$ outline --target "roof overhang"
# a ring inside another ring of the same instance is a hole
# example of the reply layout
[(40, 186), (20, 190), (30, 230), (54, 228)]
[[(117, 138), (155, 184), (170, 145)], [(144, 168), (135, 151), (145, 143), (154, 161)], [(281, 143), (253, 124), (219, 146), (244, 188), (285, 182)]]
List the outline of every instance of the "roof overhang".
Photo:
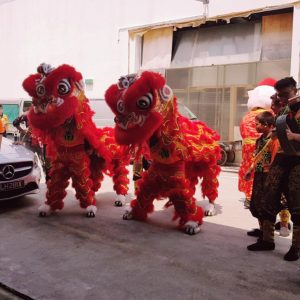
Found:
[(151, 30), (160, 28), (169, 27), (173, 27), (174, 32), (175, 31), (182, 28), (189, 27), (197, 27), (209, 21), (225, 20), (229, 23), (232, 18), (239, 17), (247, 17), (253, 14), (257, 13), (261, 13), (269, 11), (279, 10), (293, 7), (300, 4), (300, 1), (293, 1), (293, 2), (281, 5), (267, 6), (262, 7), (251, 10), (235, 12), (228, 14), (211, 16), (207, 16), (203, 15), (186, 18), (148, 24), (137, 26), (122, 28), (118, 31), (128, 31), (131, 36), (138, 35), (142, 35)]

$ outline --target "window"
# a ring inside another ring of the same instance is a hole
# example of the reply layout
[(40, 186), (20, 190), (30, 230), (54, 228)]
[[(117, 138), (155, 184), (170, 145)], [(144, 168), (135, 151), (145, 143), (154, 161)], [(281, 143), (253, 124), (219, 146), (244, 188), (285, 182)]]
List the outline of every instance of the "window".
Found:
[(222, 141), (232, 141), (240, 139), (239, 132), (239, 125), (242, 118), (247, 110), (248, 91), (254, 88), (259, 81), (267, 77), (272, 77), (275, 79), (279, 79), (289, 75), (290, 64), (290, 60), (275, 61), (252, 63), (200, 67), (177, 69), (166, 69), (166, 76), (167, 84), (173, 89), (175, 96), (193, 112), (197, 116), (199, 120), (204, 122), (210, 127), (219, 133)]

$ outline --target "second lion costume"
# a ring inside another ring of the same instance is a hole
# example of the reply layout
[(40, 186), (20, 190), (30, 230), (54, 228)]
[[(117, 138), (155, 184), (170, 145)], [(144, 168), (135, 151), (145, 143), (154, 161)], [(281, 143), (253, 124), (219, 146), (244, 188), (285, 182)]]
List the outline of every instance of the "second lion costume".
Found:
[(203, 217), (202, 207), (197, 206), (194, 195), (199, 178), (202, 179), (202, 194), (208, 198), (210, 203), (205, 211), (208, 216), (214, 214), (214, 201), (218, 194), (217, 190), (218, 184), (217, 176), (221, 172), (216, 160), (220, 158), (219, 136), (202, 122), (193, 122), (182, 116), (178, 112), (176, 99), (171, 90), (165, 83), (165, 79), (158, 73), (145, 71), (138, 75), (134, 74), (121, 77), (117, 84), (113, 84), (106, 92), (105, 99), (116, 116), (115, 137), (118, 144), (129, 145), (135, 154), (136, 160), (141, 155), (152, 160), (151, 166), (138, 182), (136, 195), (136, 199), (131, 202), (131, 210), (124, 214), (124, 219), (146, 220), (148, 214), (154, 210), (153, 201), (162, 197), (169, 197), (169, 204), (174, 205), (175, 211), (174, 219), (179, 218), (179, 224), (189, 235), (199, 232)]

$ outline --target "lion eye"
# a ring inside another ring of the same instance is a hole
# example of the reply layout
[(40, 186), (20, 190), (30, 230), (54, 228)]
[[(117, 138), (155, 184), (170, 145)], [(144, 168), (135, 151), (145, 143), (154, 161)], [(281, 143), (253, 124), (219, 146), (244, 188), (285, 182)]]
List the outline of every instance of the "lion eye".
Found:
[(124, 101), (122, 100), (118, 100), (117, 105), (117, 109), (119, 113), (124, 113), (125, 112), (125, 108)]
[(142, 110), (148, 109), (151, 105), (153, 101), (153, 95), (151, 93), (147, 93), (147, 94), (138, 99), (136, 103), (137, 107)]
[(46, 93), (45, 88), (45, 86), (44, 85), (40, 83), (40, 85), (39, 83), (36, 87), (36, 93), (38, 97), (42, 97), (45, 96), (45, 91)]
[(68, 80), (66, 79), (64, 79), (60, 81), (57, 88), (58, 94), (63, 96), (64, 95), (68, 94), (70, 92), (71, 88), (71, 86)]

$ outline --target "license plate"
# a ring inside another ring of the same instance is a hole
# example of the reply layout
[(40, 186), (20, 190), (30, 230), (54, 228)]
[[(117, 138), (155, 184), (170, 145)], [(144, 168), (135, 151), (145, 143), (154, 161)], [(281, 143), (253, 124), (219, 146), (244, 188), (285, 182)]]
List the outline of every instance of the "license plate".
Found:
[(24, 186), (24, 181), (16, 181), (12, 182), (0, 183), (0, 191), (7, 191), (17, 189), (23, 188)]

